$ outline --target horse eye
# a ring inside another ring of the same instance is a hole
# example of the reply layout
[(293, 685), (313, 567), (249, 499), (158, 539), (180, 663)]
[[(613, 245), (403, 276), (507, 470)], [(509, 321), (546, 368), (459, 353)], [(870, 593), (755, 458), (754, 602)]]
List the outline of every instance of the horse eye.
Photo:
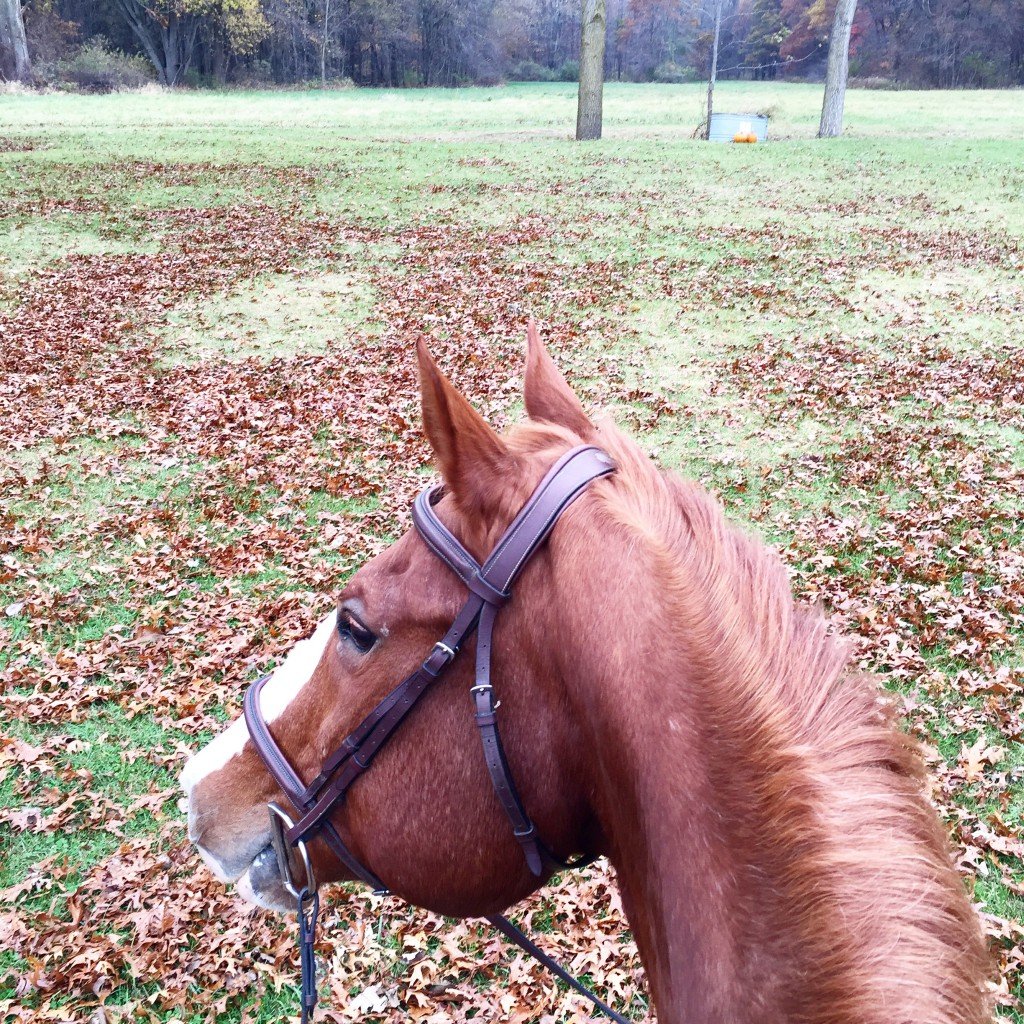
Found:
[(341, 610), (338, 614), (337, 627), (339, 635), (342, 639), (349, 641), (361, 653), (368, 653), (376, 642), (377, 636), (361, 622), (349, 610)]

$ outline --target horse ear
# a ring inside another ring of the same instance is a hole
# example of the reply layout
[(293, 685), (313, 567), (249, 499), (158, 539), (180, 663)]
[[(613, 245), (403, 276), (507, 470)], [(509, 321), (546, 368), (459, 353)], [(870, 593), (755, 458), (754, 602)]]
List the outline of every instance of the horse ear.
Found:
[(488, 494), (493, 494), (498, 481), (510, 471), (513, 457), (498, 435), (441, 372), (421, 336), (417, 342), (424, 430), (432, 448), (442, 477), (458, 503), (468, 510), (484, 507)]
[(594, 429), (579, 400), (557, 367), (540, 338), (536, 323), (531, 319), (528, 326), (527, 360), (525, 377), (524, 398), (527, 412), (530, 418), (560, 425), (568, 428), (585, 440), (593, 435)]

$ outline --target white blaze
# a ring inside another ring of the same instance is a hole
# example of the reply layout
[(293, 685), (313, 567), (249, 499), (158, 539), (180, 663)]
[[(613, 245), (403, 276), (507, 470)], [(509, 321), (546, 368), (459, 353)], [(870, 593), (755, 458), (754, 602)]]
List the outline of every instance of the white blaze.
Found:
[[(297, 643), (264, 686), (260, 695), (261, 710), (266, 721), (270, 723), (280, 716), (312, 676), (335, 632), (336, 624), (336, 610), (332, 610), (320, 623), (312, 636)], [(230, 726), (189, 759), (180, 777), (180, 783), (187, 796), (200, 780), (224, 767), (232, 757), (240, 753), (250, 736), (244, 718), (241, 714)]]

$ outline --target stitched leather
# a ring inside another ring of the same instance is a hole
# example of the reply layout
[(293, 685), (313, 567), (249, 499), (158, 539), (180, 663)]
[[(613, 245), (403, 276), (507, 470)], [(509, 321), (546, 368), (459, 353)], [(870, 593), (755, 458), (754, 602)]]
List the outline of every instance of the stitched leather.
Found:
[[(413, 507), (413, 522), (428, 548), (456, 574), (471, 593), (443, 639), (437, 643), (420, 666), (383, 698), (327, 758), (309, 785), (304, 784), (274, 739), (260, 709), (260, 694), (268, 676), (256, 681), (245, 694), (244, 714), (254, 746), (282, 790), (302, 816), (284, 835), (292, 847), (320, 835), (353, 875), (380, 891), (387, 892), (383, 882), (351, 853), (330, 816), (350, 788), (423, 695), (457, 655), (466, 637), (477, 629), (475, 680), (471, 693), (485, 761), (498, 802), (504, 810), (531, 872), (542, 878), (557, 867), (572, 867), (554, 857), (541, 841), (517, 791), (500, 738), (491, 677), (493, 630), (498, 610), (509, 600), (512, 583), (571, 503), (577, 499), (591, 481), (614, 471), (614, 464), (606, 453), (591, 445), (570, 450), (551, 467), (481, 567), (437, 516), (432, 507), (441, 497), (442, 487), (430, 487), (419, 495)], [(566, 972), (503, 917), (488, 918), (500, 930), (618, 1022), (626, 1022)], [(312, 969), (304, 960), (304, 993)], [(312, 930), (304, 941), (312, 957)], [(315, 993), (303, 1016), (315, 1005)]]
[[(298, 808), (305, 808), (304, 788), (300, 779), (280, 750), (267, 725), (260, 709), (259, 699), (263, 686), (271, 676), (267, 675), (256, 681), (246, 692), (243, 704), (243, 712), (251, 738), (264, 763), (290, 801)], [(324, 826), (322, 834), (325, 841), (349, 871), (377, 891), (385, 890), (385, 886), (375, 874), (363, 865), (351, 854), (334, 825), (328, 821)]]
[[(246, 718), (253, 741), (265, 763), (301, 816), (286, 835), (291, 844), (306, 840), (322, 830), (334, 808), (428, 688), (457, 653), (466, 636), (477, 628), (477, 664), (474, 691), (475, 719), (480, 730), (484, 759), (496, 794), (533, 874), (543, 876), (546, 864), (562, 865), (543, 848), (514, 785), (500, 738), (490, 682), (491, 640), (496, 610), (508, 600), (511, 585), (527, 561), (547, 537), (560, 516), (593, 479), (612, 473), (615, 466), (606, 453), (592, 445), (571, 449), (551, 467), (481, 567), (434, 513), (433, 504), (441, 498), (441, 486), (430, 487), (417, 497), (413, 510), (414, 524), (427, 545), (462, 581), (472, 593), (452, 625), (421, 666), (390, 692), (325, 760), (318, 775), (306, 787), (278, 747), (259, 712), (258, 696), (265, 680), (259, 680), (245, 697)], [(342, 857), (346, 865), (355, 860), (347, 849)], [(339, 836), (330, 845), (343, 845)], [(360, 877), (369, 871), (361, 866)]]
[(483, 565), (482, 576), (500, 590), (507, 590), (525, 563), (546, 538), (565, 509), (582, 494), (587, 485), (595, 478), (610, 474), (615, 468), (612, 459), (602, 450), (593, 446), (581, 446), (568, 452), (553, 465)]

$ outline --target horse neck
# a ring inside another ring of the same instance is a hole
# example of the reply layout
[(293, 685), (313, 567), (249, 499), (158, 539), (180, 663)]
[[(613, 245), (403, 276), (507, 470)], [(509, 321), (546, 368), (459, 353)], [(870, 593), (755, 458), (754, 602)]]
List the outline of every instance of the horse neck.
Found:
[(845, 655), (820, 618), (795, 609), (784, 572), (755, 542), (732, 535), (709, 500), (687, 497), (686, 513), (675, 536), (619, 509), (626, 540), (617, 546), (607, 515), (563, 540), (557, 564), (589, 568), (600, 551), (600, 570), (566, 574), (546, 635), (582, 638), (562, 647), (560, 672), (590, 759), (588, 789), (648, 976), (660, 1024), (724, 1024), (738, 1021), (882, 1024), (919, 1019), (941, 1024), (983, 1020), (979, 984), (985, 963), (976, 921), (951, 868), (941, 827), (920, 792), (920, 757), (881, 711), (873, 684), (846, 674)]
[[(720, 761), (708, 748), (703, 728), (684, 705), (696, 706), (699, 681), (681, 672), (678, 651), (641, 643), (607, 675), (584, 658), (575, 662), (582, 671), (576, 693), (581, 698), (574, 709), (591, 751), (594, 805), (608, 855), (616, 870), (624, 906), (641, 954), (660, 1024), (699, 1024), (742, 1020), (749, 978), (740, 977), (737, 951), (741, 930), (750, 928), (742, 909), (735, 864), (722, 834), (713, 768)], [(591, 621), (588, 634), (603, 632)]]

